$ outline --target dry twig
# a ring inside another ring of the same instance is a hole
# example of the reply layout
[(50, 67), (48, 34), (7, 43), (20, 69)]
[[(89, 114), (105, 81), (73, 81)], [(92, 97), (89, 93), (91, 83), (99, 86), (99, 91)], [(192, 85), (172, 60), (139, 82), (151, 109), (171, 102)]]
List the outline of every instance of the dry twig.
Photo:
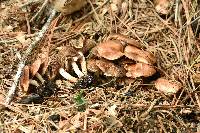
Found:
[(9, 90), (5, 103), (9, 105), (12, 100), (15, 93), (18, 82), (24, 67), (28, 56), (29, 56), (31, 52), (36, 46), (39, 42), (40, 41), (41, 41), (49, 27), (50, 24), (54, 17), (56, 13), (56, 11), (54, 10), (52, 10), (51, 15), (49, 17), (47, 21), (35, 38), (35, 42), (34, 40), (29, 46), (27, 50), (25, 51), (24, 58), (19, 62), (17, 72), (15, 76), (14, 77), (12, 85)]

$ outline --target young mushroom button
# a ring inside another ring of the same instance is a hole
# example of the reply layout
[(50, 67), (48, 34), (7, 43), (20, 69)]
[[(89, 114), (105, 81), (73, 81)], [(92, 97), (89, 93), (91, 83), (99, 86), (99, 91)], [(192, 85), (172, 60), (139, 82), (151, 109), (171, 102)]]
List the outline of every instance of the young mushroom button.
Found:
[(168, 80), (164, 78), (160, 78), (155, 81), (155, 86), (157, 90), (164, 93), (165, 94), (169, 95), (174, 94), (180, 90), (181, 88), (181, 83), (176, 81), (177, 82), (169, 80)]

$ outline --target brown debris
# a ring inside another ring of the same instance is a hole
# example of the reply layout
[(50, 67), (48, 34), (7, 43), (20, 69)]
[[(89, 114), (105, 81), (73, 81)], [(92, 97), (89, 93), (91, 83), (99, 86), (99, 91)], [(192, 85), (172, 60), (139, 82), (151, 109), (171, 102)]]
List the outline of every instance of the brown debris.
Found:
[(154, 64), (156, 63), (156, 59), (153, 54), (147, 51), (144, 51), (137, 48), (133, 46), (126, 46), (124, 52), (126, 57), (128, 57), (130, 59), (140, 62), (148, 64)]
[(119, 58), (123, 56), (123, 48), (122, 44), (118, 41), (110, 40), (107, 41), (100, 44), (96, 47), (97, 52), (100, 57), (104, 57), (106, 59), (110, 60), (114, 60)]
[(29, 66), (25, 66), (24, 69), (23, 73), (20, 80), (20, 88), (21, 88), (23, 92), (27, 92), (29, 87)]
[(102, 72), (103, 70), (104, 75), (107, 76), (120, 77), (124, 76), (124, 69), (115, 65), (115, 64), (109, 61), (101, 59), (102, 60), (96, 60), (96, 64), (99, 68)]
[(135, 78), (140, 77), (147, 77), (151, 76), (156, 73), (156, 71), (154, 67), (150, 65), (143, 63), (136, 63), (138, 64), (128, 65), (124, 68), (128, 71), (126, 74), (127, 77)]
[(170, 80), (168, 80), (164, 78), (160, 78), (155, 81), (155, 86), (157, 90), (166, 94), (174, 94), (180, 90), (181, 88), (181, 83), (180, 83), (176, 81), (177, 82)]

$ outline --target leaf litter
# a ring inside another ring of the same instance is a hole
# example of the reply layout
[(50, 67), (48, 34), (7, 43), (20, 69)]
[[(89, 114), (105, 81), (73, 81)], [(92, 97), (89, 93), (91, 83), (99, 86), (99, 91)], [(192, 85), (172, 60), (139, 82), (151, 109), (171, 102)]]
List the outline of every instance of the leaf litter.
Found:
[[(157, 0), (153, 1), (143, 0), (140, 1), (128, 0), (97, 1), (93, 0), (83, 1), (82, 5), (77, 5), (78, 10), (73, 6), (74, 13), (66, 11), (72, 7), (64, 9), (63, 5), (55, 5), (57, 10), (62, 12), (57, 13), (49, 28), (42, 39), (27, 58), (24, 71), (13, 100), (10, 105), (5, 104), (7, 93), (12, 84), (13, 78), (16, 71), (18, 63), (24, 55), (25, 51), (46, 21), (52, 8), (52, 3), (57, 4), (55, 0), (49, 1), (37, 0), (32, 2), (24, 1), (20, 1), (2, 1), (0, 4), (0, 52), (0, 132), (103, 132), (196, 132), (200, 131), (200, 104), (199, 77), (200, 71), (199, 62), (200, 45), (199, 23), (198, 25), (200, 7), (198, 1), (187, 1), (183, 0), (179, 1)], [(59, 70), (66, 73), (75, 79), (74, 81), (65, 78)]]

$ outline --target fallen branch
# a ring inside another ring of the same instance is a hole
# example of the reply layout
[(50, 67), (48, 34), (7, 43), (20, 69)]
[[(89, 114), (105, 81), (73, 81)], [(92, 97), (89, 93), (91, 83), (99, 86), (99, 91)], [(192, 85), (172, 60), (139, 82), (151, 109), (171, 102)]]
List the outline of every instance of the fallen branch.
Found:
[(41, 41), (49, 27), (51, 22), (53, 19), (56, 13), (57, 12), (53, 9), (47, 21), (43, 27), (42, 28), (40, 32), (39, 31), (36, 37), (35, 36), (35, 41), (30, 44), (28, 48), (25, 52), (24, 56), (19, 63), (18, 66), (17, 72), (15, 76), (14, 77), (12, 85), (9, 90), (5, 103), (6, 104), (10, 104), (12, 100), (15, 93), (16, 89), (18, 83), (26, 61), (28, 56), (29, 56), (31, 52), (38, 43), (40, 41)]

